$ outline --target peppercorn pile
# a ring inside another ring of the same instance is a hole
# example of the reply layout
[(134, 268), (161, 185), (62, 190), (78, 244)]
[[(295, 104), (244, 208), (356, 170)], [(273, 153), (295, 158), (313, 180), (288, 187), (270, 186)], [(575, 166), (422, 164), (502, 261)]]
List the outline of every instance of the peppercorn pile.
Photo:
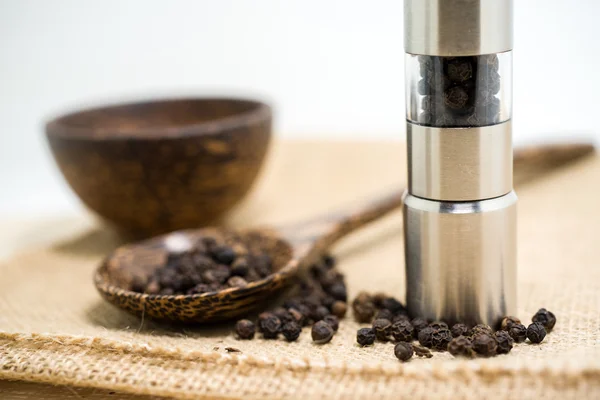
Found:
[(423, 96), (421, 102), (421, 112), (418, 116), (418, 122), (426, 125), (438, 127), (462, 127), (491, 125), (500, 122), (500, 100), (495, 96), (500, 90), (499, 60), (495, 54), (476, 56), (456, 57), (418, 56), (421, 79), (418, 83), (418, 92)]
[(222, 238), (204, 235), (181, 251), (170, 251), (166, 259), (165, 265), (155, 270), (153, 274), (146, 280), (140, 277), (134, 278), (130, 290), (151, 294), (169, 295), (182, 294), (198, 294), (217, 291), (230, 287), (243, 287), (249, 282), (259, 280), (266, 277), (272, 273), (272, 261), (269, 255), (258, 249), (250, 248), (238, 238), (233, 236), (226, 241)]
[(240, 339), (253, 339), (257, 330), (264, 339), (276, 339), (281, 335), (288, 341), (297, 341), (302, 331), (302, 327), (311, 326), (311, 336), (314, 344), (322, 344), (330, 342), (339, 326), (339, 319), (345, 316), (347, 308), (347, 293), (343, 275), (335, 269), (335, 260), (332, 256), (328, 255), (311, 267), (308, 275), (299, 281), (297, 294), (284, 301), (283, 306), (261, 313), (255, 322), (245, 319), (237, 321), (235, 328), (236, 335)]
[(371, 295), (362, 291), (352, 302), (354, 317), (359, 323), (372, 323), (371, 327), (358, 329), (356, 339), (360, 346), (372, 345), (375, 341), (386, 342), (395, 341), (394, 354), (400, 361), (407, 361), (415, 355), (429, 358), (433, 356), (430, 350), (447, 351), (456, 356), (471, 358), (478, 356), (487, 357), (508, 353), (512, 350), (514, 343), (521, 343), (528, 339), (532, 343), (540, 343), (557, 322), (553, 313), (543, 308), (532, 317), (532, 323), (526, 328), (518, 318), (508, 316), (503, 319), (499, 330), (495, 331), (490, 326), (481, 324), (470, 327), (462, 323), (456, 323), (450, 328), (444, 321), (427, 321), (421, 318), (410, 319), (404, 306), (397, 300), (382, 294)]

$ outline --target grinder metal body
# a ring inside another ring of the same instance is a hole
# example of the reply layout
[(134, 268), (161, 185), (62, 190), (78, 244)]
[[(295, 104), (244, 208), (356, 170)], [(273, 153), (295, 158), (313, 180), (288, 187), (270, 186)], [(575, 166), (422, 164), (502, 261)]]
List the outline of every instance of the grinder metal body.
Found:
[(405, 25), (408, 185), (404, 206), (404, 229), (407, 284), (407, 307), (412, 315), (439, 320), (495, 324), (505, 315), (514, 314), (516, 307), (516, 214), (517, 198), (512, 186), (512, 39), (512, 0), (405, 0)]

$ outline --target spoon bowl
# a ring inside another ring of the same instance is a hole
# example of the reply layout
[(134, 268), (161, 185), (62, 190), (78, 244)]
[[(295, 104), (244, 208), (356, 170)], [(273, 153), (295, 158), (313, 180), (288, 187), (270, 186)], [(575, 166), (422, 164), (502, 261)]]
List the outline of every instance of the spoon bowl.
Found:
[(149, 317), (156, 320), (167, 320), (181, 322), (214, 322), (230, 319), (250, 311), (268, 297), (282, 290), (294, 277), (298, 269), (298, 260), (293, 258), (293, 247), (269, 229), (254, 229), (235, 232), (235, 236), (249, 247), (258, 248), (270, 254), (273, 264), (273, 273), (262, 280), (250, 282), (245, 287), (234, 287), (212, 292), (189, 295), (152, 295), (132, 291), (133, 282), (137, 279), (147, 280), (155, 270), (163, 265), (170, 251), (169, 245), (174, 239), (178, 241), (184, 240), (192, 243), (205, 236), (227, 238), (233, 236), (234, 232), (223, 229), (206, 228), (195, 230), (186, 230), (163, 235), (119, 248), (105, 261), (95, 274), (95, 283), (102, 296), (110, 302), (136, 315)]

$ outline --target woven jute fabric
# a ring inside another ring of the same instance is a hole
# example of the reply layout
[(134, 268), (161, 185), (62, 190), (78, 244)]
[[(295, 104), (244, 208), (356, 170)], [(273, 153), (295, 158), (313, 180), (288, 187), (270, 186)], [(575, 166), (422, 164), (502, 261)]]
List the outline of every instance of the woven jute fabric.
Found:
[[(306, 327), (297, 343), (257, 339), (250, 341), (235, 340), (230, 323), (213, 326), (168, 326), (133, 317), (104, 302), (92, 287), (92, 273), (107, 253), (122, 241), (112, 230), (90, 218), (56, 220), (54, 224), (44, 224), (46, 243), (11, 257), (0, 266), (0, 378), (119, 390), (125, 392), (184, 398), (403, 398), (526, 398), (565, 399), (600, 398), (600, 237), (596, 231), (600, 225), (600, 158), (589, 158), (542, 176), (518, 188), (519, 201), (518, 242), (518, 317), (527, 323), (538, 308), (547, 307), (557, 315), (557, 325), (541, 345), (519, 344), (510, 354), (489, 359), (459, 360), (446, 353), (435, 353), (433, 359), (414, 359), (404, 365), (394, 358), (392, 343), (379, 343), (364, 349), (355, 344), (355, 332), (360, 326), (348, 315), (331, 343), (321, 346), (312, 344)], [(223, 224), (237, 226), (280, 223), (327, 211), (367, 194), (402, 186), (404, 158), (402, 144), (324, 144), (296, 143), (276, 146), (258, 188)], [(384, 291), (404, 299), (404, 281), (401, 213), (397, 212), (346, 239), (333, 249), (347, 278), (351, 297), (360, 290)], [(227, 353), (226, 347), (239, 349), (241, 353)], [(12, 229), (6, 223), (1, 230)]]

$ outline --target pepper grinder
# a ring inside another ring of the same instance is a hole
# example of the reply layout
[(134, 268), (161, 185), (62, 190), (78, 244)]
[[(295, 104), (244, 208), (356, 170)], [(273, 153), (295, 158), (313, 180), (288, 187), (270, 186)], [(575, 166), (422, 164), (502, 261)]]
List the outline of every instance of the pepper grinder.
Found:
[(407, 286), (407, 306), (411, 315), (450, 322), (485, 323), (494, 326), (503, 316), (514, 315), (516, 308), (516, 233), (517, 197), (513, 189), (512, 131), (511, 126), (512, 102), (512, 49), (513, 45), (512, 0), (404, 0), (405, 25), (408, 187), (404, 200), (404, 231)]

